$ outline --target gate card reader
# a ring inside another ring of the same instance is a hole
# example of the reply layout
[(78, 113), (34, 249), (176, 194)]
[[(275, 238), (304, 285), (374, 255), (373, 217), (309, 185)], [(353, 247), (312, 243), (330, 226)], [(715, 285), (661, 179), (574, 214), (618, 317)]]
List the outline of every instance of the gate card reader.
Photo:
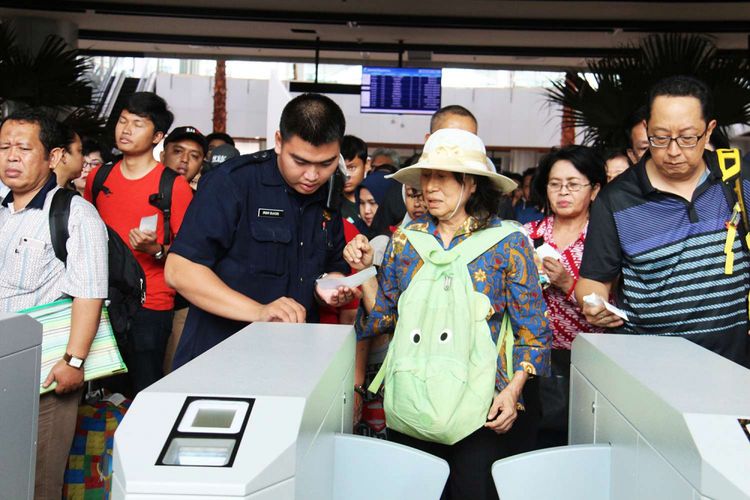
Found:
[[(112, 492), (113, 500), (220, 500), (241, 499), (264, 500), (375, 500), (388, 499), (437, 500), (450, 472), (446, 461), (411, 448), (371, 437), (351, 436), (355, 338), (352, 326), (302, 324), (254, 323), (138, 394), (115, 434)], [(362, 470), (376, 471), (380, 479), (361, 488)]]
[(353, 373), (355, 338), (352, 326), (272, 323), (253, 323), (138, 394), (115, 434), (113, 478), (113, 498), (295, 498), (295, 492), (306, 491), (300, 498), (326, 498), (331, 496), (334, 433), (351, 432)]

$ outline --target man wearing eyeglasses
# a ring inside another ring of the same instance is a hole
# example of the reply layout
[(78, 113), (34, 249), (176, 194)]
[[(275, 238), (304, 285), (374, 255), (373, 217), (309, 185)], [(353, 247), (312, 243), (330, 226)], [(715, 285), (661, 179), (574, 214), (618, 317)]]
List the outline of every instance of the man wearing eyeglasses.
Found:
[[(576, 295), (589, 323), (621, 333), (681, 336), (740, 364), (747, 364), (748, 316), (748, 255), (742, 244), (744, 236), (741, 221), (736, 231), (728, 229), (740, 217), (734, 210), (736, 203), (732, 190), (723, 184), (716, 154), (704, 148), (717, 124), (713, 117), (711, 92), (704, 83), (691, 77), (677, 76), (660, 81), (650, 91), (646, 125), (650, 149), (636, 166), (623, 173), (616, 182), (604, 188), (593, 205)], [(606, 300), (614, 291), (618, 304), (628, 314), (625, 321), (600, 305), (592, 305), (583, 299), (592, 292)]]

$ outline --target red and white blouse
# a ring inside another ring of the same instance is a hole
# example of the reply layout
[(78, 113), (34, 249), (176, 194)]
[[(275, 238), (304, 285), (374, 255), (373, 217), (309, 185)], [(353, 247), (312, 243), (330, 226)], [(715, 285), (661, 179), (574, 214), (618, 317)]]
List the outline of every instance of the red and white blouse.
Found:
[(569, 291), (563, 291), (556, 287), (551, 285), (545, 289), (543, 293), (549, 313), (548, 317), (553, 333), (553, 349), (561, 349), (570, 350), (572, 342), (579, 332), (600, 333), (605, 330), (594, 326), (587, 322), (574, 296), (573, 291), (579, 277), (579, 270), (583, 253), (588, 223), (576, 240), (563, 249), (556, 244), (553, 237), (554, 215), (550, 215), (539, 221), (533, 221), (523, 225), (532, 240), (541, 239), (554, 248), (562, 255), (562, 263), (566, 270), (574, 279), (574, 284)]

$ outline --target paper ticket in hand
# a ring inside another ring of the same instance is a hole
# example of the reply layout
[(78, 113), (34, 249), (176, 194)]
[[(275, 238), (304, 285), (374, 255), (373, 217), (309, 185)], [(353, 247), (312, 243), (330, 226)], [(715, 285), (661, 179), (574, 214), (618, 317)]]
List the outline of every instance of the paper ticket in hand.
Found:
[(373, 250), (373, 265), (380, 266), (383, 260), (388, 242), (390, 241), (390, 237), (383, 235), (379, 235), (374, 238), (370, 241), (370, 245)]
[(603, 300), (599, 295), (594, 293), (584, 296), (583, 301), (587, 304), (592, 306), (603, 305), (606, 309), (622, 319), (628, 322), (628, 317), (626, 312), (619, 308)]
[(562, 255), (553, 247), (547, 243), (545, 243), (535, 249), (536, 252), (540, 259), (545, 259), (543, 258), (549, 257), (559, 261), (562, 260)]
[(156, 232), (157, 226), (158, 215), (154, 215), (145, 217), (142, 217), (140, 222), (139, 229), (141, 232), (147, 231)]
[(321, 289), (335, 289), (341, 286), (352, 288), (355, 288), (361, 285), (372, 277), (376, 276), (377, 272), (375, 266), (371, 266), (353, 275), (345, 277), (340, 277), (322, 278), (317, 280), (316, 283)]

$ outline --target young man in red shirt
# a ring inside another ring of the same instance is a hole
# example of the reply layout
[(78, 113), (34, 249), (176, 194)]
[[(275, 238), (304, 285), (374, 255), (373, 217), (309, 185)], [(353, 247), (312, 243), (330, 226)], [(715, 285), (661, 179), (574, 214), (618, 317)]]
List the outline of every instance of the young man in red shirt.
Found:
[[(165, 243), (163, 211), (150, 203), (151, 195), (159, 193), (160, 180), (165, 167), (153, 157), (153, 149), (161, 141), (171, 125), (173, 117), (162, 97), (150, 92), (137, 92), (131, 97), (119, 117), (115, 130), (116, 146), (123, 154), (122, 160), (115, 164), (105, 181), (102, 189), (93, 200), (92, 188), (99, 169), (90, 172), (84, 196), (96, 206), (104, 222), (116, 232), (130, 248), (143, 269), (146, 279), (146, 298), (143, 307), (136, 313), (129, 331), (125, 356), (134, 395), (163, 376), (162, 365), (167, 341), (171, 332), (175, 290), (167, 286), (164, 277), (164, 264), (169, 245)], [(171, 199), (170, 241), (174, 240), (192, 197), (192, 191), (184, 178), (178, 175), (174, 180)], [(155, 231), (152, 217), (156, 217)]]

